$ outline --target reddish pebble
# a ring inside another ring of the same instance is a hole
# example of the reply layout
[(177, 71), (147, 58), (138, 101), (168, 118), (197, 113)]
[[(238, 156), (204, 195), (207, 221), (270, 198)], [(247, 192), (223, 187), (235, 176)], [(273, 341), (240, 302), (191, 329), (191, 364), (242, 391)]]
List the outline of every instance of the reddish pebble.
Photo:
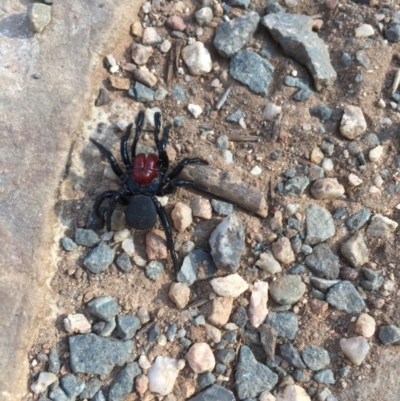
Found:
[(381, 309), (384, 305), (385, 304), (385, 300), (382, 298), (373, 298), (375, 299), (371, 299), (369, 302), (373, 307), (377, 309)]
[(155, 260), (166, 259), (168, 256), (168, 252), (166, 244), (166, 236), (164, 232), (158, 229), (154, 229), (149, 232), (146, 236), (146, 252), (149, 260)]
[(166, 25), (170, 28), (174, 30), (182, 31), (186, 29), (186, 25), (182, 19), (178, 16), (177, 15), (173, 15), (166, 21)]
[(359, 279), (360, 274), (360, 270), (358, 269), (353, 268), (349, 267), (344, 267), (340, 269), (340, 277), (345, 280), (352, 281)]
[(308, 302), (308, 304), (312, 312), (313, 313), (317, 315), (324, 314), (328, 309), (328, 303), (324, 301), (314, 298)]

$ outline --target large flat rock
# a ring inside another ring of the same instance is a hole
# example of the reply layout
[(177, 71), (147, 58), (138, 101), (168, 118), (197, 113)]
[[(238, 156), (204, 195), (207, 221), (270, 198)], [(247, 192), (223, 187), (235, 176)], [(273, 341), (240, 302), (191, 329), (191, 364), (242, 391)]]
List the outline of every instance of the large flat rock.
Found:
[(40, 34), (34, 34), (27, 17), (27, 2), (4, 1), (0, 10), (0, 52), (1, 56), (0, 77), (0, 258), (1, 281), (0, 286), (0, 399), (4, 401), (26, 399), (28, 371), (28, 353), (39, 327), (38, 316), (47, 317), (51, 300), (47, 283), (55, 268), (51, 254), (53, 234), (52, 229), (55, 219), (54, 207), (59, 183), (66, 166), (69, 152), (74, 136), (84, 115), (84, 111), (93, 92), (91, 83), (98, 85), (97, 78), (90, 76), (95, 66), (101, 66), (102, 57), (107, 54), (106, 42), (111, 50), (121, 34), (129, 25), (141, 2), (103, 0), (100, 5), (96, 0), (57, 2), (51, 7), (52, 21)]

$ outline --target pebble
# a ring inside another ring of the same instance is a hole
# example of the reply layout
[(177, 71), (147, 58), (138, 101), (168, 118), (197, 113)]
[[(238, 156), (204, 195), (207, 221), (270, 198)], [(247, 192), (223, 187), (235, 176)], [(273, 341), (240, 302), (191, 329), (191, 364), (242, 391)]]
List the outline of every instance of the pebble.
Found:
[(117, 318), (117, 333), (118, 337), (124, 340), (128, 340), (132, 339), (135, 335), (141, 324), (140, 320), (138, 317), (129, 315), (118, 315)]
[(189, 103), (188, 108), (189, 112), (197, 119), (202, 113), (203, 110), (202, 109), (199, 105), (197, 105)]
[(343, 311), (347, 313), (360, 313), (365, 307), (365, 303), (356, 289), (350, 282), (346, 281), (339, 282), (341, 283), (336, 284), (330, 288), (326, 296), (326, 301), (332, 306), (339, 310)]
[(319, 200), (331, 200), (336, 199), (340, 197), (345, 193), (345, 189), (342, 185), (338, 183), (337, 178), (322, 178), (315, 181), (311, 188), (311, 193), (313, 197)]
[(326, 209), (314, 204), (312, 204), (306, 208), (306, 233), (307, 233), (305, 242), (310, 245), (315, 245), (325, 241), (335, 235), (335, 227), (333, 219), (330, 213)]
[(188, 303), (190, 298), (190, 289), (187, 284), (183, 283), (172, 283), (170, 286), (168, 294), (170, 298), (175, 304), (179, 309), (184, 309)]
[(251, 174), (256, 176), (261, 174), (262, 170), (259, 166), (255, 166), (250, 170), (250, 174)]
[(361, 313), (356, 322), (356, 324), (355, 331), (359, 334), (366, 338), (369, 338), (373, 336), (375, 332), (376, 328), (376, 323), (373, 317), (365, 313)]
[[(168, 53), (172, 46), (172, 44), (169, 40), (165, 39), (160, 45), (159, 48), (162, 53)], [(161, 100), (163, 99), (159, 99), (157, 95), (156, 97), (156, 100)]]
[(199, 393), (194, 397), (189, 399), (192, 401), (235, 401), (235, 397), (233, 393), (230, 391), (221, 386), (217, 385), (214, 384), (214, 385)]
[(354, 173), (350, 173), (348, 177), (348, 181), (349, 183), (352, 187), (356, 187), (362, 184), (363, 182), (364, 181), (355, 174)]
[(282, 112), (282, 108), (279, 106), (273, 103), (267, 103), (267, 104), (262, 114), (261, 119), (264, 120), (272, 120)]
[(81, 400), (88, 399), (92, 399), (99, 391), (101, 387), (102, 383), (98, 378), (94, 377), (85, 382), (85, 388), (83, 391), (80, 395)]
[(318, 118), (324, 122), (326, 122), (330, 121), (334, 114), (334, 110), (324, 105), (316, 105), (309, 108), (310, 115)]
[(245, 247), (245, 243), (244, 236), (245, 236), (243, 224), (240, 218), (236, 214), (231, 214), (220, 223), (211, 234), (209, 241), (211, 249), (211, 254), (217, 268), (229, 271), (234, 272), (239, 268), (241, 255)]
[(140, 374), (140, 375), (136, 377), (135, 384), (135, 389), (138, 393), (142, 398), (148, 389), (149, 385), (149, 380), (147, 376), (143, 374)]
[(47, 5), (39, 3), (32, 3), (27, 5), (27, 15), (29, 19), (32, 24), (33, 28), (36, 33), (41, 33), (45, 28), (51, 21), (51, 7)]
[(349, 139), (353, 139), (361, 135), (367, 129), (367, 125), (362, 111), (360, 107), (354, 106), (345, 106), (344, 113), (341, 122), (340, 131), (343, 136)]
[(233, 212), (233, 205), (229, 203), (213, 199), (211, 201), (211, 205), (213, 209), (218, 215), (223, 216), (228, 216), (232, 214)]
[(204, 198), (197, 197), (193, 199), (192, 199), (190, 207), (191, 207), (193, 216), (205, 219), (211, 219), (212, 215), (212, 209), (211, 204), (209, 200)]
[(151, 27), (146, 27), (143, 31), (142, 37), (142, 41), (143, 45), (147, 45), (151, 46), (156, 45), (161, 43), (163, 39), (158, 34), (155, 28)]
[(322, 277), (330, 280), (335, 279), (339, 276), (339, 258), (330, 248), (323, 244), (320, 244), (315, 247), (312, 254), (306, 257), (305, 263), (310, 270), (319, 277)]
[(77, 244), (71, 239), (67, 237), (65, 237), (61, 239), (61, 244), (66, 251), (70, 252), (74, 251), (77, 247)]
[(286, 181), (284, 185), (284, 193), (290, 195), (300, 195), (304, 193), (310, 182), (308, 178), (306, 177), (295, 177)]
[(31, 389), (33, 393), (38, 394), (45, 392), (48, 387), (53, 383), (57, 381), (57, 377), (56, 374), (48, 372), (40, 372), (39, 376), (36, 382), (35, 382), (31, 385)]
[(117, 258), (116, 262), (118, 267), (125, 273), (130, 272), (128, 271), (132, 270), (133, 266), (130, 259), (129, 255), (125, 253), (123, 253)]
[(147, 261), (141, 257), (137, 255), (133, 257), (134, 262), (137, 266), (141, 267), (145, 267), (147, 263)]
[(51, 348), (49, 352), (48, 358), (48, 362), (49, 364), (48, 368), (51, 373), (58, 374), (60, 370), (60, 361), (58, 353), (56, 349), (57, 348)]
[(327, 172), (333, 171), (334, 167), (333, 162), (331, 159), (325, 158), (322, 164), (322, 166), (323, 170)]
[[(146, 86), (153, 88), (157, 83), (157, 77), (146, 68), (144, 67), (140, 67), (140, 69), (135, 69), (133, 72), (134, 78)], [(129, 89), (130, 85), (129, 81), (129, 86), (125, 89)]]
[(70, 334), (79, 333), (83, 334), (87, 333), (91, 330), (91, 326), (86, 317), (82, 314), (69, 314), (63, 321), (65, 330)]
[(369, 160), (373, 162), (376, 162), (380, 160), (383, 154), (384, 149), (383, 146), (379, 145), (369, 151)]
[(212, 69), (212, 63), (211, 56), (209, 52), (202, 42), (197, 41), (194, 43), (186, 46), (182, 49), (181, 54), (182, 58), (187, 66), (191, 74), (196, 76), (205, 74), (209, 73)]
[(293, 251), (291, 247), (290, 240), (286, 237), (282, 237), (272, 244), (272, 251), (274, 255), (275, 258), (284, 265), (293, 263), (295, 260), (295, 256)]
[(211, 277), (217, 272), (217, 268), (210, 254), (200, 249), (196, 249), (186, 256), (181, 267), (180, 271), (177, 276), (178, 281), (183, 282), (189, 285), (193, 284), (198, 278), (198, 277), (202, 279)]
[(305, 292), (306, 287), (299, 275), (284, 275), (271, 282), (270, 289), (270, 293), (274, 301), (282, 305), (290, 305), (295, 303), (301, 299)]
[(227, 136), (225, 135), (220, 135), (216, 140), (216, 145), (219, 149), (223, 150), (227, 150), (229, 147), (229, 141)]
[(209, 339), (215, 343), (219, 343), (221, 340), (222, 334), (220, 330), (218, 328), (208, 324), (206, 324), (206, 331), (207, 339)]
[(371, 211), (370, 210), (366, 208), (362, 208), (356, 213), (348, 217), (345, 221), (346, 226), (350, 231), (354, 231), (359, 229), (365, 225), (368, 221), (369, 220), (371, 215)]
[(302, 359), (309, 369), (314, 371), (318, 371), (323, 369), (327, 367), (330, 363), (330, 359), (329, 354), (324, 348), (314, 345), (307, 345), (302, 351), (301, 356), (302, 354)]
[(115, 299), (109, 296), (104, 296), (102, 297), (98, 297), (90, 301), (87, 305), (88, 310), (91, 315), (105, 321), (109, 321), (117, 315), (118, 311), (118, 305)]
[(232, 310), (233, 302), (233, 297), (215, 297), (212, 302), (212, 310), (210, 315), (208, 318), (209, 323), (218, 327), (224, 326), (229, 320), (230, 315)]
[(308, 304), (313, 314), (319, 315), (323, 315), (328, 309), (328, 303), (322, 300), (316, 299), (314, 298), (309, 300)]
[(372, 217), (371, 222), (368, 227), (366, 233), (368, 236), (379, 238), (387, 236), (394, 232), (398, 226), (398, 223), (380, 214), (377, 214)]
[(324, 154), (320, 148), (319, 147), (315, 147), (312, 151), (310, 157), (310, 161), (315, 164), (318, 164), (322, 162), (324, 158)]
[(270, 391), (276, 384), (278, 380), (278, 375), (273, 372), (266, 366), (256, 360), (252, 352), (248, 346), (242, 345), (240, 349), (238, 363), (235, 376), (236, 382), (236, 387), (238, 398), (241, 400), (257, 397), (264, 391)]
[(178, 202), (175, 206), (171, 213), (171, 217), (173, 221), (174, 225), (175, 228), (180, 232), (184, 232), (192, 223), (192, 212), (191, 208), (187, 205), (181, 202)]
[(161, 276), (164, 271), (164, 268), (162, 263), (157, 261), (152, 261), (146, 265), (145, 270), (146, 277), (154, 281), (157, 281)]
[(317, 374), (314, 375), (314, 379), (317, 383), (330, 384), (335, 384), (335, 381), (333, 373), (330, 369), (320, 370)]
[(268, 290), (269, 286), (267, 282), (257, 280), (253, 285), (253, 289), (251, 293), (250, 299), (249, 312), (248, 310), (251, 325), (256, 328), (260, 326), (264, 321), (268, 313), (267, 303), (268, 301)]
[(229, 364), (235, 360), (236, 354), (235, 349), (231, 348), (227, 349), (224, 349), (217, 351), (216, 356), (217, 360), (226, 365), (228, 365)]
[(215, 293), (220, 296), (227, 297), (233, 297), (235, 298), (239, 296), (248, 289), (248, 285), (246, 281), (242, 277), (237, 274), (233, 274), (223, 277), (216, 278), (210, 281), (210, 283)]
[(176, 15), (171, 15), (167, 20), (165, 24), (166, 24), (166, 26), (174, 30), (180, 31), (184, 31), (185, 30), (187, 26), (182, 19), (182, 18)]
[(166, 236), (165, 232), (157, 229), (153, 229), (146, 234), (146, 251), (148, 259), (152, 261), (155, 260), (166, 259), (168, 256), (168, 250), (166, 244)]
[(173, 390), (174, 385), (180, 371), (184, 368), (185, 364), (184, 360), (179, 360), (171, 358), (164, 356), (157, 356), (157, 357), (147, 373), (147, 375), (149, 382), (149, 390), (154, 393), (164, 396), (170, 394)]
[(89, 229), (85, 229), (77, 228), (75, 234), (75, 243), (82, 246), (91, 247), (98, 244), (100, 242), (100, 238), (99, 237), (93, 230)]
[(106, 243), (101, 242), (98, 246), (94, 248), (84, 260), (83, 264), (84, 264), (91, 273), (97, 274), (105, 271), (110, 266), (114, 259), (115, 251), (105, 244)]
[(391, 26), (385, 31), (385, 36), (388, 41), (392, 43), (396, 43), (400, 41), (400, 24), (396, 24)]
[(273, 275), (282, 271), (282, 268), (280, 264), (274, 257), (270, 251), (266, 251), (268, 252), (261, 253), (259, 259), (255, 264), (257, 267), (270, 274), (271, 275)]
[(348, 338), (342, 338), (339, 343), (342, 351), (349, 360), (357, 366), (361, 365), (367, 355), (369, 351), (370, 347), (367, 340), (361, 336), (356, 337)]
[(154, 51), (152, 47), (148, 46), (144, 46), (140, 44), (135, 43), (132, 45), (131, 52), (131, 57), (134, 62), (138, 65), (145, 65), (153, 54)]
[(294, 313), (278, 313), (270, 311), (267, 317), (266, 323), (275, 329), (277, 337), (281, 337), (290, 340), (294, 340), (298, 329), (298, 316)]
[(370, 24), (362, 24), (362, 25), (355, 29), (355, 37), (358, 38), (366, 38), (375, 34), (375, 32), (373, 28)]
[(287, 386), (280, 390), (277, 396), (276, 401), (311, 401), (311, 399), (304, 389), (297, 385), (291, 384)]
[(155, 324), (148, 330), (147, 335), (147, 340), (151, 343), (155, 342), (158, 338), (160, 336), (161, 332), (159, 325)]
[(208, 26), (212, 21), (213, 17), (213, 10), (209, 7), (204, 7), (200, 9), (194, 14), (197, 24), (202, 27)]
[(109, 375), (115, 365), (119, 366), (123, 366), (130, 357), (134, 346), (133, 341), (129, 340), (127, 341), (104, 338), (91, 333), (84, 335), (69, 336), (70, 362), (73, 373), (82, 373), (104, 375)]
[(140, 21), (137, 21), (133, 23), (131, 27), (131, 32), (133, 35), (141, 38), (143, 34), (143, 29), (142, 25)]
[[(368, 70), (370, 67), (370, 58), (369, 58), (364, 50), (360, 50), (356, 52), (356, 58), (359, 63), (366, 69)], [(362, 82), (363, 80), (364, 79), (362, 74), (360, 73), (355, 77), (356, 82)]]
[(214, 369), (215, 365), (215, 358), (213, 353), (210, 347), (207, 343), (201, 342), (203, 343), (196, 343), (190, 348), (185, 357), (189, 365), (194, 372), (198, 374), (206, 372), (210, 372)]
[[(155, 94), (154, 90), (153, 90), (148, 87), (137, 81), (134, 85), (134, 86), (130, 88), (128, 92), (128, 96), (129, 96), (137, 101), (142, 103), (151, 102), (154, 100), (154, 94)], [(114, 211), (113, 216), (115, 213)]]
[(356, 232), (356, 233), (341, 245), (341, 252), (345, 259), (354, 267), (360, 267), (366, 263), (367, 263), (369, 259), (368, 250), (363, 237), (360, 232)]
[(85, 383), (83, 380), (76, 376), (71, 374), (66, 374), (68, 375), (63, 376), (60, 378), (60, 382), (61, 386), (65, 393), (69, 398), (74, 398), (80, 394), (81, 394), (85, 387)]
[(284, 343), (279, 346), (280, 354), (284, 360), (285, 359), (288, 362), (293, 366), (299, 369), (305, 369), (306, 367), (303, 362), (296, 348), (290, 343)]
[(400, 328), (397, 327), (393, 325), (388, 325), (390, 326), (381, 326), (379, 332), (379, 338), (384, 345), (396, 345), (400, 343)]

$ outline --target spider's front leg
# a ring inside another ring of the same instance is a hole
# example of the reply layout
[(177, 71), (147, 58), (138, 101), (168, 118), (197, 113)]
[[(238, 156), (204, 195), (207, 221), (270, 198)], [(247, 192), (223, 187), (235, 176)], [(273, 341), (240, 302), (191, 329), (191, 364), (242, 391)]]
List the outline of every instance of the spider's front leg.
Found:
[(163, 179), (164, 182), (167, 183), (172, 180), (179, 175), (185, 166), (189, 164), (203, 164), (207, 165), (210, 164), (206, 160), (199, 158), (186, 158), (179, 162), (178, 164), (172, 171), (168, 176)]
[(115, 208), (118, 201), (123, 205), (127, 205), (128, 201), (126, 197), (131, 194), (127, 191), (123, 190), (119, 192), (115, 191), (106, 191), (97, 196), (93, 208), (97, 216), (100, 217), (100, 207), (103, 202), (108, 198), (112, 198), (108, 207), (106, 217), (107, 230), (110, 231), (111, 221), (111, 216)]

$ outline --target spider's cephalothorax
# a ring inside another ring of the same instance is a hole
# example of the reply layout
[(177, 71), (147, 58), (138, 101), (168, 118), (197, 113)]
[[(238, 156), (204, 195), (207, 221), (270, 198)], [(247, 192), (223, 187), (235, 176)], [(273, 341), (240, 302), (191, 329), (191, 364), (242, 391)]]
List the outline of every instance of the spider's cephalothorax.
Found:
[(124, 188), (119, 191), (106, 191), (97, 196), (94, 206), (94, 209), (99, 216), (101, 203), (107, 198), (111, 198), (106, 215), (106, 230), (111, 231), (111, 216), (118, 202), (127, 206), (125, 212), (126, 222), (131, 228), (143, 230), (152, 228), (155, 224), (158, 215), (165, 230), (167, 241), (167, 246), (170, 252), (175, 271), (179, 271), (178, 262), (173, 243), (171, 227), (165, 211), (156, 197), (172, 193), (174, 187), (187, 186), (199, 187), (194, 181), (178, 179), (176, 178), (187, 164), (199, 163), (208, 164), (205, 160), (198, 158), (185, 158), (166, 176), (169, 164), (166, 148), (170, 126), (164, 128), (162, 139), (159, 139), (161, 124), (161, 113), (155, 113), (155, 122), (154, 139), (158, 152), (158, 156), (154, 154), (136, 154), (136, 148), (140, 133), (140, 129), (145, 113), (140, 112), (136, 120), (136, 128), (134, 140), (131, 149), (131, 158), (129, 158), (127, 142), (133, 127), (130, 123), (121, 141), (121, 157), (127, 173), (122, 171), (113, 155), (103, 145), (92, 139), (91, 140), (108, 160), (114, 172), (124, 184)]

